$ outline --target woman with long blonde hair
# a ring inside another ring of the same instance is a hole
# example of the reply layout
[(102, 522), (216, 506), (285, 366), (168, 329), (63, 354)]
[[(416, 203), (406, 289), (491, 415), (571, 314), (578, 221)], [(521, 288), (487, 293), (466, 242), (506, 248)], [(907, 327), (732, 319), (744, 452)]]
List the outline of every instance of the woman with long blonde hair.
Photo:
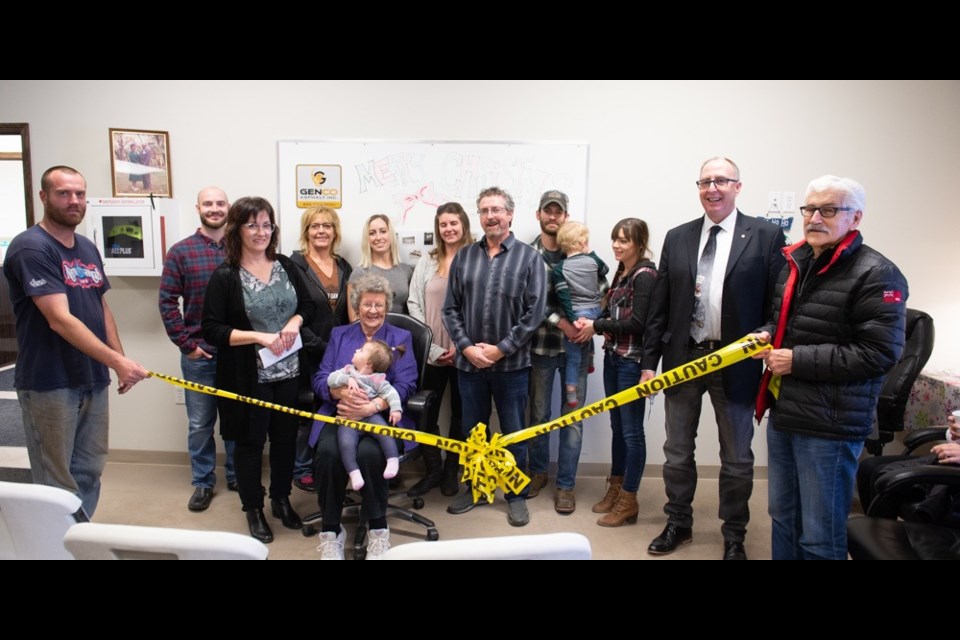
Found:
[[(375, 214), (366, 221), (361, 239), (361, 260), (354, 270), (349, 281), (351, 285), (356, 280), (369, 273), (379, 274), (387, 280), (394, 294), (392, 307), (387, 311), (397, 313), (405, 313), (413, 267), (400, 261), (396, 232), (390, 218), (383, 214)], [(350, 321), (354, 321), (358, 318), (354, 309), (349, 308)]]

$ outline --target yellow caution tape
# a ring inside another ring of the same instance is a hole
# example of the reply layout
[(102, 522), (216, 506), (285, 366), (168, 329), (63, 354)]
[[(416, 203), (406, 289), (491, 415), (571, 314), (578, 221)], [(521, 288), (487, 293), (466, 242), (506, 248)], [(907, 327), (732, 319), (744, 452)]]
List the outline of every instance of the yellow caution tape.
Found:
[(336, 425), (342, 425), (362, 431), (439, 447), (459, 453), (466, 446), (463, 442), (431, 434), (392, 426), (357, 422), (338, 417), (332, 417), (305, 411), (230, 392), (156, 372), (149, 372), (150, 376), (158, 378), (173, 385), (193, 391), (216, 396), (323, 422)]
[[(208, 386), (160, 373), (149, 371), (150, 376), (188, 390), (233, 400), (334, 425), (347, 427), (366, 432), (437, 447), (460, 455), (461, 462), (477, 471), (465, 474), (465, 478), (476, 477), (482, 486), (488, 486), (492, 477), (496, 486), (506, 491), (512, 490), (517, 487), (516, 473), (510, 473), (517, 466), (512, 454), (501, 446), (496, 445), (500, 434), (496, 434), (491, 442), (486, 442), (486, 427), (481, 425), (475, 428), (466, 442), (404, 428), (349, 420), (341, 417), (332, 417), (292, 408)], [(508, 483), (507, 478), (513, 478), (513, 482)], [(492, 501), (492, 489), (488, 498)], [(520, 488), (530, 480), (525, 480)]]
[(755, 354), (772, 348), (769, 344), (747, 336), (717, 351), (668, 371), (650, 380), (605, 398), (565, 415), (553, 422), (534, 426), (506, 435), (496, 433), (488, 441), (486, 424), (479, 423), (473, 428), (465, 442), (404, 428), (366, 423), (317, 414), (272, 403), (154, 372), (149, 375), (185, 389), (238, 401), (335, 425), (437, 447), (459, 455), (464, 471), (462, 480), (471, 486), (475, 503), (482, 497), (492, 504), (497, 487), (506, 493), (519, 493), (531, 480), (517, 467), (515, 457), (505, 447), (548, 433), (724, 368), (749, 358)]
[(773, 375), (770, 380), (768, 385), (768, 389), (771, 393), (773, 395), (774, 399), (778, 399), (782, 380), (782, 377), (778, 375)]
[(745, 335), (745, 337), (703, 357), (686, 363), (651, 379), (577, 410), (564, 415), (556, 421), (531, 427), (505, 436), (502, 441), (505, 446), (556, 430), (636, 400), (650, 396), (664, 390), (703, 376), (749, 358), (755, 354), (772, 348), (770, 345)]

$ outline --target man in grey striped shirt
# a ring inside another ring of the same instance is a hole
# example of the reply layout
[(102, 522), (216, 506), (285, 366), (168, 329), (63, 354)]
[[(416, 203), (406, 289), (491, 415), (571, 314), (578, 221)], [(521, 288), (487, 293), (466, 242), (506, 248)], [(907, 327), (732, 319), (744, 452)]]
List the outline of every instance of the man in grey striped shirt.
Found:
[[(457, 350), (456, 364), (462, 401), (463, 426), (468, 429), (480, 422), (489, 424), (491, 412), (491, 396), (496, 405), (502, 434), (513, 433), (524, 428), (531, 362), (530, 342), (543, 318), (546, 294), (546, 277), (539, 252), (517, 240), (510, 230), (515, 206), (511, 195), (496, 186), (480, 192), (477, 204), (484, 237), (474, 244), (459, 250), (451, 265), (447, 293), (443, 311), (444, 323)], [(514, 526), (525, 526), (529, 521), (529, 513), (525, 504), (527, 489), (520, 494), (507, 494), (508, 522)], [(463, 514), (476, 506), (468, 488), (448, 506), (448, 513)], [(524, 442), (509, 447), (520, 469), (526, 469), (527, 446)]]

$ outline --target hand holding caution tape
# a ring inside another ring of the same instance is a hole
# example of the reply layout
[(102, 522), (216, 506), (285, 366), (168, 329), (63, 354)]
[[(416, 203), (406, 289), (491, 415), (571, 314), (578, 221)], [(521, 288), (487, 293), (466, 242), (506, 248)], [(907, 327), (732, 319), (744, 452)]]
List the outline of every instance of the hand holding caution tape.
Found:
[(365, 423), (316, 414), (271, 403), (158, 373), (151, 372), (152, 376), (186, 389), (247, 403), (332, 424), (436, 447), (458, 454), (465, 469), (463, 480), (471, 485), (475, 503), (482, 497), (492, 503), (497, 487), (505, 492), (518, 493), (529, 483), (529, 479), (516, 465), (515, 459), (506, 447), (570, 425), (626, 404), (730, 366), (771, 348), (769, 344), (754, 336), (745, 337), (701, 358), (691, 361), (644, 382), (567, 414), (552, 422), (534, 426), (508, 435), (495, 434), (488, 441), (486, 425), (479, 423), (472, 430), (466, 443), (422, 432), (395, 427)]

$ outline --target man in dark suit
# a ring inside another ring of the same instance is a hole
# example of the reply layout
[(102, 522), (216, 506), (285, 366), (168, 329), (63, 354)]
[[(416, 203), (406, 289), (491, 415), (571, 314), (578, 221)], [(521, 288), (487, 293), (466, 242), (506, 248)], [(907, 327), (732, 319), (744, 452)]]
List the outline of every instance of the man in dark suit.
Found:
[[(773, 286), (784, 261), (781, 251), (785, 239), (779, 227), (738, 212), (735, 202), (741, 188), (739, 169), (731, 159), (717, 157), (703, 163), (697, 184), (705, 215), (669, 231), (663, 244), (657, 285), (653, 295), (645, 336), (641, 381), (652, 379), (661, 356), (663, 372), (705, 355), (748, 334), (767, 319)], [(753, 487), (753, 407), (762, 371), (757, 361), (748, 360), (665, 391), (666, 430), (664, 480), (668, 501), (664, 508), (669, 524), (647, 549), (652, 555), (663, 555), (692, 540), (692, 503), (698, 479), (694, 455), (703, 394), (708, 391), (717, 417), (721, 457), (719, 516), (723, 521), (724, 559), (746, 559), (743, 543), (749, 516), (748, 503)]]

